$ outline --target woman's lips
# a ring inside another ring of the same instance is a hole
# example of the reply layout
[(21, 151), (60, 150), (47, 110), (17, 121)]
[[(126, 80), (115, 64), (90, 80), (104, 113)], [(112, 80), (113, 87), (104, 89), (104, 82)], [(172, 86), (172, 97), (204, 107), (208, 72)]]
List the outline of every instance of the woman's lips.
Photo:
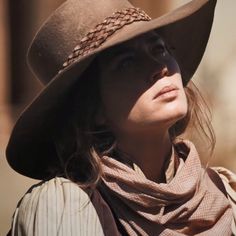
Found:
[(165, 97), (169, 97), (176, 96), (178, 88), (179, 87), (177, 87), (173, 85), (169, 85), (171, 86), (166, 86), (161, 89), (156, 95), (154, 98), (154, 99), (160, 97), (160, 96)]

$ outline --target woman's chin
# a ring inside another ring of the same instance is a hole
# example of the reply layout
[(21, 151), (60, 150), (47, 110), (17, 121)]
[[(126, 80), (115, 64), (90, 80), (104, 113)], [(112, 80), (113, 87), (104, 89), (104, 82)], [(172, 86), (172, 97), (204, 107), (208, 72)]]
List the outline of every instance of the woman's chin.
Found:
[(172, 126), (177, 122), (182, 119), (187, 115), (187, 110), (183, 109), (184, 110), (176, 110), (172, 112), (169, 112), (165, 115), (164, 113), (162, 117), (159, 117), (159, 120), (158, 123), (156, 119), (156, 124), (157, 124), (162, 127), (166, 127), (166, 129), (168, 129)]

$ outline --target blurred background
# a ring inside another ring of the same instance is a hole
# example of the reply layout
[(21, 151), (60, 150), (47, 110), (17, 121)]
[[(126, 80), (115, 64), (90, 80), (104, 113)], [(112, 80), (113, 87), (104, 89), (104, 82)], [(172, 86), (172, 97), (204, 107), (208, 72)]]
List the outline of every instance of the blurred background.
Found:
[[(42, 88), (41, 84), (35, 79), (27, 67), (25, 57), (28, 47), (33, 36), (41, 24), (50, 14), (55, 9), (64, 1), (62, 0), (0, 0), (0, 189), (0, 235), (5, 235), (10, 227), (11, 217), (18, 202), (28, 188), (37, 181), (27, 178), (16, 173), (9, 167), (5, 159), (5, 148), (13, 125), (20, 113), (24, 108)], [(211, 161), (211, 165), (220, 165), (226, 167), (235, 172), (236, 172), (236, 90), (236, 29), (235, 25), (236, 19), (235, 13), (236, 5), (236, 0), (218, 0), (218, 3), (212, 32), (204, 58), (194, 78), (195, 83), (196, 83), (209, 103), (213, 114), (213, 124), (216, 134), (217, 141), (214, 156)], [(142, 8), (151, 16), (156, 17), (188, 1), (180, 0), (173, 0), (169, 1), (163, 0), (130, 0), (133, 4)]]

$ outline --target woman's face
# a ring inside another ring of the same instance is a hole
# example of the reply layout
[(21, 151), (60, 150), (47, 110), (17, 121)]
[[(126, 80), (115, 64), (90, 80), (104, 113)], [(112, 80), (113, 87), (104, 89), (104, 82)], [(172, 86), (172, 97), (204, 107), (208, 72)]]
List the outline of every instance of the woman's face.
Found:
[(102, 113), (112, 130), (120, 132), (129, 132), (148, 131), (153, 132), (158, 129), (168, 129), (177, 121), (185, 116), (187, 112), (187, 101), (183, 86), (179, 68), (177, 63), (173, 57), (168, 51), (164, 42), (155, 32), (152, 32), (134, 39), (117, 46), (110, 50), (104, 52), (98, 59), (100, 74), (100, 90), (102, 102)]

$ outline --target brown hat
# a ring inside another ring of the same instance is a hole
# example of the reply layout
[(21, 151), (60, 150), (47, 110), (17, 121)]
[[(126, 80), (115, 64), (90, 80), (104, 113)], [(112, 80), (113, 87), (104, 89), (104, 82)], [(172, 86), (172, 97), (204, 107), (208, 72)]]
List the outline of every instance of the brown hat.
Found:
[(44, 24), (36, 35), (29, 50), (28, 57), (29, 64), (36, 76), (45, 84), (45, 88), (25, 110), (21, 115), (15, 125), (8, 144), (6, 153), (7, 159), (12, 168), (22, 174), (37, 179), (48, 178), (48, 167), (53, 165), (58, 159), (49, 130), (53, 125), (57, 115), (58, 108), (65, 105), (63, 101), (69, 92), (96, 56), (106, 49), (150, 31), (157, 29), (159, 33), (171, 47), (180, 67), (184, 84), (186, 85), (193, 75), (199, 65), (207, 44), (212, 25), (216, 0), (194, 0), (173, 11), (155, 19), (151, 19), (145, 12), (133, 6), (126, 0), (68, 0), (55, 11)]

